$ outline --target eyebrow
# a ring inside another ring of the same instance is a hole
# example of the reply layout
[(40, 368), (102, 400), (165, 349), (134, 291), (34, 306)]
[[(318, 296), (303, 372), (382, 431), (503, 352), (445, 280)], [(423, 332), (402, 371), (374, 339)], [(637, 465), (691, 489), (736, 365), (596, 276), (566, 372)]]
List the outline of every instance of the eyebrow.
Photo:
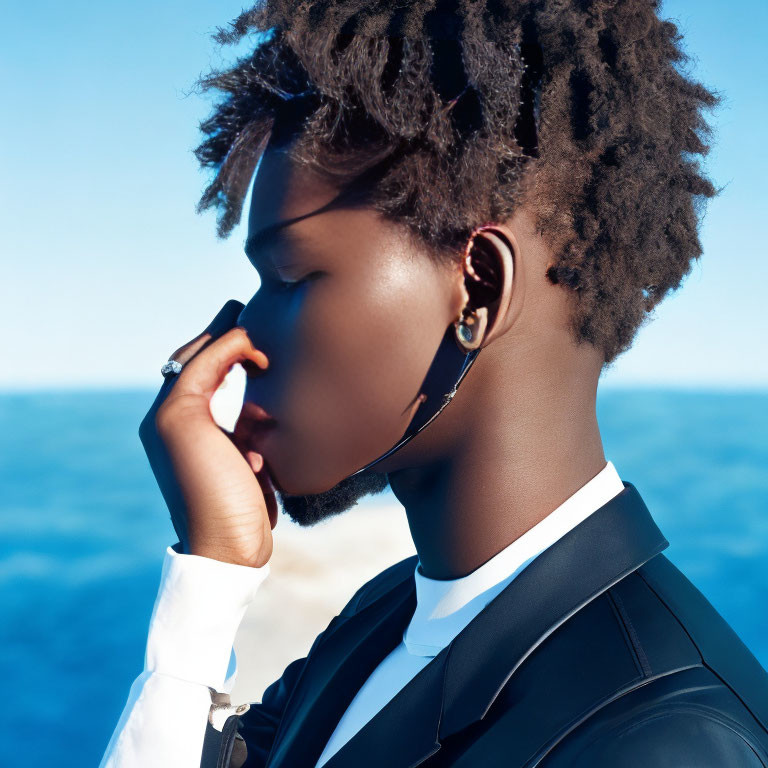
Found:
[(271, 225), (248, 237), (244, 247), (244, 252), (251, 262), (257, 261), (263, 258), (263, 252), (270, 248), (295, 242), (295, 236), (288, 230), (289, 224), (283, 223), (280, 223)]

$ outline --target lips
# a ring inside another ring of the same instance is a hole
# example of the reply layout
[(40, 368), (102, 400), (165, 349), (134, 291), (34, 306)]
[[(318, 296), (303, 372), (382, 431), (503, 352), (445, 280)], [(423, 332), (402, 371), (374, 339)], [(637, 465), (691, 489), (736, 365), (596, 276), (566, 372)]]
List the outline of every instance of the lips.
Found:
[(239, 448), (246, 456), (250, 453), (259, 454), (261, 458), (261, 469), (255, 473), (263, 490), (266, 495), (275, 493), (277, 489), (267, 465), (265, 456), (264, 441), (276, 426), (277, 422), (263, 407), (254, 402), (245, 401), (235, 429), (235, 438)]
[(264, 408), (253, 402), (245, 402), (235, 429), (237, 437), (243, 446), (247, 446), (251, 450), (262, 453), (262, 441), (278, 423)]
[(254, 402), (246, 401), (243, 406), (240, 418), (248, 421), (260, 426), (272, 425), (276, 424), (276, 420), (261, 406)]

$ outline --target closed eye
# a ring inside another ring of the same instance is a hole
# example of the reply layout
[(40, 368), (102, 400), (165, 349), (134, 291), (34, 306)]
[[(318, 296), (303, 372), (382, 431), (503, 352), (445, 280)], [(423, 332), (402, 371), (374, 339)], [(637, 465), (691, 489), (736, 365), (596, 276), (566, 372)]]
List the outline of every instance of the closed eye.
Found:
[(320, 271), (315, 271), (310, 273), (302, 279), (294, 281), (286, 281), (270, 278), (263, 281), (274, 286), (275, 292), (282, 293), (291, 291), (298, 286), (307, 282), (311, 279), (322, 274)]

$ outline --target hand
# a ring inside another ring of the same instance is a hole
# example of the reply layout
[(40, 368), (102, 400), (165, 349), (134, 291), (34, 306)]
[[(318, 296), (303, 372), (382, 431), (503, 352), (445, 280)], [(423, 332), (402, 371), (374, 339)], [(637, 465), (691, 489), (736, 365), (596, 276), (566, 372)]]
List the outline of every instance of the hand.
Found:
[(264, 565), (271, 557), (273, 545), (271, 532), (277, 522), (277, 507), (274, 492), (263, 473), (263, 459), (258, 453), (239, 447), (240, 441), (219, 427), (213, 419), (209, 405), (211, 398), (233, 365), (238, 362), (247, 368), (268, 368), (267, 356), (252, 345), (244, 328), (235, 324), (244, 304), (232, 300), (226, 303), (205, 331), (173, 353), (170, 358), (183, 364), (182, 372), (165, 380), (155, 401), (140, 424), (139, 435), (156, 479), (169, 509), (174, 528), (185, 553), (196, 554), (227, 562), (256, 567)]

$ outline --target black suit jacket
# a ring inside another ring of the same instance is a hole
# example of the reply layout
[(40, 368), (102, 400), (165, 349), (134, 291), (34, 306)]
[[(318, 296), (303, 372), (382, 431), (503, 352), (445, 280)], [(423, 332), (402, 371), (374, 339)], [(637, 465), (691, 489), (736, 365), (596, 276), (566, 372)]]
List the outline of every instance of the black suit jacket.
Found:
[[(501, 766), (508, 768), (749, 768), (768, 765), (768, 674), (702, 593), (661, 553), (668, 545), (635, 487), (625, 481), (624, 490), (539, 555), (325, 764), (329, 768), (383, 768)], [(415, 608), (414, 555), (384, 570), (362, 587), (316, 639), (306, 657), (293, 661), (246, 713), (228, 718), (221, 733), (207, 725), (202, 768), (313, 768), (341, 715), (374, 668), (398, 644)]]

